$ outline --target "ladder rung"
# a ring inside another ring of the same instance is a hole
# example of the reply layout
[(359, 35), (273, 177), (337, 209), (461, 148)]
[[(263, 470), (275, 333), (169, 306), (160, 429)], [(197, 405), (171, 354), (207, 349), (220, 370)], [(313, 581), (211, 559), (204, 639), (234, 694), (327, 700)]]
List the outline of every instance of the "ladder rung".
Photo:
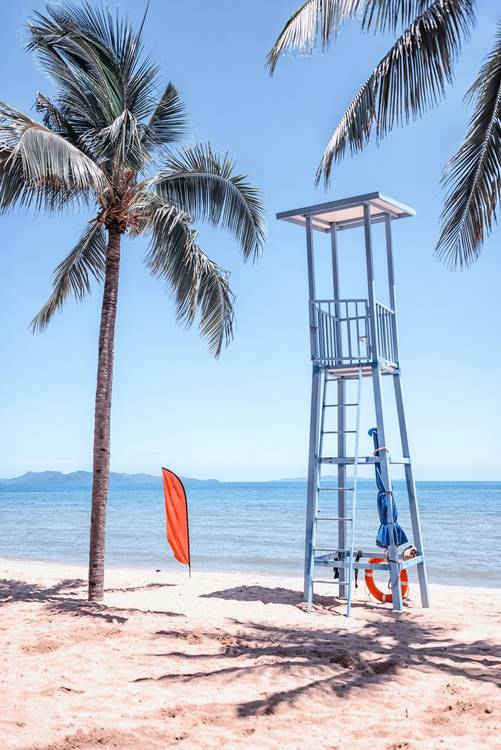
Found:
[[(317, 461), (321, 463), (340, 464), (345, 464), (350, 465), (355, 463), (355, 457), (326, 457), (318, 458), (317, 456)], [(379, 458), (374, 456), (369, 456), (365, 457), (361, 457), (356, 463), (359, 465), (368, 465), (381, 462)], [(394, 459), (390, 458), (388, 463), (395, 465), (407, 465), (411, 464), (411, 459), (407, 457)]]
[(333, 549), (332, 547), (326, 548), (319, 547), (315, 547), (314, 550), (315, 552), (319, 551), (324, 552), (328, 552), (332, 554), (337, 554), (340, 552), (351, 552), (351, 549)]
[(344, 521), (348, 521), (352, 522), (354, 518), (348, 517), (334, 517), (328, 516), (330, 517), (320, 516), (316, 516), (316, 520), (327, 521), (340, 521), (338, 520)]
[(313, 579), (313, 583), (331, 584), (335, 584), (339, 585), (339, 579)]
[[(338, 407), (341, 405), (337, 403), (332, 403), (334, 404), (323, 404), (324, 409), (325, 408), (329, 408)], [(359, 403), (347, 403), (342, 406), (349, 407), (358, 407)]]
[[(389, 562), (381, 563), (357, 562), (353, 561), (351, 565), (353, 570), (366, 570), (370, 569), (381, 570), (385, 571), (389, 570)], [(329, 561), (329, 566), (332, 566), (332, 568), (342, 570), (349, 570), (350, 566), (350, 561), (348, 560), (344, 562), (336, 561)]]
[(367, 457), (363, 457), (358, 459), (360, 460), (355, 461), (355, 457), (325, 457), (317, 458), (317, 461), (321, 463), (340, 464), (351, 464), (366, 465), (377, 463), (379, 460), (372, 456)]
[[(329, 550), (330, 554), (347, 553), (347, 560), (351, 553), (351, 548), (336, 548), (330, 547)], [(378, 556), (381, 558), (382, 554), (381, 550), (376, 550), (372, 551), (362, 551), (362, 558), (370, 558)], [(317, 547), (314, 549), (318, 550), (321, 548)], [(388, 560), (385, 558), (385, 562)], [(325, 559), (323, 558), (317, 558), (320, 559)], [(411, 559), (416, 559), (415, 557)]]
[(319, 492), (324, 491), (344, 491), (342, 492), (354, 491), (355, 487), (346, 487), (348, 488), (340, 487), (333, 487), (329, 488), (319, 487), (318, 490)]
[(322, 431), (321, 435), (322, 434), (326, 435), (327, 434), (356, 434), (356, 430), (344, 430), (340, 431), (334, 430), (330, 430), (328, 431)]

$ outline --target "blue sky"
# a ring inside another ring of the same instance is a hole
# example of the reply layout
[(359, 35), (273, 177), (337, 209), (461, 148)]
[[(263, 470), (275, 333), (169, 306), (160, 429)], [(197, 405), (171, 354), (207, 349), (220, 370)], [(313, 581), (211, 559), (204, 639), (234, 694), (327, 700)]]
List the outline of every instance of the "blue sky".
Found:
[[(500, 334), (500, 228), (485, 244), (480, 261), (468, 271), (453, 274), (432, 257), (441, 205), (440, 170), (462, 139), (469, 114), (461, 100), (492, 43), (497, 2), (480, 2), (479, 23), (457, 67), (456, 81), (443, 104), (413, 126), (396, 131), (378, 148), (374, 145), (338, 167), (329, 190), (314, 187), (313, 176), (326, 141), (355, 91), (382, 55), (391, 40), (361, 34), (356, 25), (349, 25), (326, 55), (283, 59), (271, 80), (264, 66), (264, 57), (279, 29), (300, 0), (213, 0), (152, 0), (145, 33), (146, 44), (158, 61), (165, 81), (175, 81), (191, 115), (190, 141), (210, 141), (216, 150), (231, 152), (241, 171), (263, 190), (267, 209), (268, 244), (258, 264), (243, 264), (232, 238), (221, 231), (201, 227), (201, 244), (212, 257), (229, 269), (236, 300), (236, 339), (216, 362), (195, 328), (187, 332), (175, 324), (173, 300), (144, 267), (145, 242), (125, 241), (117, 329), (112, 430), (112, 470), (158, 473), (162, 463), (185, 475), (233, 480), (256, 480), (305, 475), (310, 379), (304, 239), (301, 229), (274, 220), (276, 211), (377, 190), (415, 207), (418, 215), (394, 226), (401, 355), (409, 429), (417, 479), (501, 479), (499, 453), (501, 339)], [(28, 470), (58, 469), (66, 472), (91, 467), (93, 416), (100, 288), (81, 305), (71, 301), (43, 335), (31, 335), (28, 323), (49, 295), (52, 270), (71, 247), (88, 217), (76, 214), (48, 217), (18, 211), (1, 219), (0, 338), (2, 351), (1, 394), (0, 476), (13, 476)], [(28, 112), (38, 90), (51, 93), (51, 85), (23, 46), (25, 20), (44, 4), (32, 0), (3, 4), (0, 34), (1, 98)], [(354, 253), (356, 237), (343, 243), (347, 293), (363, 271)], [(110, 4), (138, 19), (141, 3), (127, 0)], [(388, 441), (397, 454), (395, 429), (390, 425)], [(364, 427), (372, 426), (369, 412), (363, 417)]]

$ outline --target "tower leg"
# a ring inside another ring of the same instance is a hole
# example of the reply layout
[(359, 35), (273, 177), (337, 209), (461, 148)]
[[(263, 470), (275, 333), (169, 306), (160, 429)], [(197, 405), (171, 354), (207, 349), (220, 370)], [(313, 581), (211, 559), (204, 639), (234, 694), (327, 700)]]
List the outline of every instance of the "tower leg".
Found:
[[(344, 550), (347, 546), (346, 519), (347, 514), (346, 509), (346, 489), (347, 475), (346, 464), (338, 464), (338, 488), (344, 488), (338, 490), (338, 537), (338, 548)], [(346, 382), (343, 378), (339, 378), (337, 385), (337, 401), (338, 405), (337, 410), (338, 450), (337, 452), (339, 457), (346, 455)], [(344, 567), (339, 568), (339, 596), (345, 599), (347, 594), (346, 575), (346, 571)], [(346, 561), (346, 552), (340, 552), (339, 555), (340, 562)]]
[[(417, 565), (418, 576), (422, 606), (426, 608), (430, 607), (429, 591), (421, 530), (418, 505), (415, 484), (413, 479), (412, 466), (410, 463), (405, 465), (405, 474), (407, 490), (409, 501), (411, 523), (414, 542), (418, 550), (418, 554), (422, 556), (422, 562)], [(403, 403), (403, 397), (400, 376), (394, 374), (393, 379), (402, 447), (402, 455), (407, 458), (410, 458), (408, 438)]]
[[(400, 583), (400, 570), (398, 558), (398, 548), (395, 544), (395, 540), (392, 537), (392, 542), (388, 549), (388, 559), (390, 571), (390, 583), (392, 596), (393, 610), (402, 611), (403, 605)], [(381, 447), (386, 447), (383, 412), (381, 375), (379, 363), (375, 363), (373, 370), (373, 383), (376, 419), (379, 441)], [(393, 523), (393, 501), (391, 480), (390, 475), (389, 456), (387, 451), (383, 450), (379, 454), (379, 460), (383, 482), (388, 492), (388, 513), (387, 517), (388, 523)]]
[(317, 460), (319, 439), (321, 393), (321, 369), (314, 365), (312, 380), (309, 452), (307, 494), (306, 529), (305, 540), (304, 590), (304, 598), (311, 606), (313, 593), (315, 527), (315, 517), (317, 510), (318, 466)]

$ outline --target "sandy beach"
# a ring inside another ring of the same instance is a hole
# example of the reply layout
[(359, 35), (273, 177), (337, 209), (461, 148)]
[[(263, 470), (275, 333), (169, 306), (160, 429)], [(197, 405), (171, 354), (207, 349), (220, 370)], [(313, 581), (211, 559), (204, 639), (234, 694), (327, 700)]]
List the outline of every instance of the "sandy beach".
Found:
[(93, 606), (85, 601), (85, 569), (71, 566), (1, 561), (1, 692), (0, 745), (2, 750), (95, 750), (105, 748), (260, 748), (312, 748), (366, 750), (450, 750), (500, 747), (500, 658), (501, 592), (494, 590), (432, 586), (434, 609), (421, 611), (414, 586), (404, 614), (394, 614), (388, 606), (371, 604), (360, 587), (351, 620), (344, 618), (342, 607), (330, 596), (320, 596), (312, 613), (303, 612), (300, 580), (248, 575), (196, 573), (190, 581), (184, 572), (108, 569), (105, 604)]

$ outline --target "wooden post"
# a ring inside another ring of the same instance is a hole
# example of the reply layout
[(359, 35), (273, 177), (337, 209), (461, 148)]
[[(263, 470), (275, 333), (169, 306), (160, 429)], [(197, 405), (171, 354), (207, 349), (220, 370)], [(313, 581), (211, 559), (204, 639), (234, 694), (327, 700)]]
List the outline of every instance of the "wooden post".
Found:
[[(366, 257), (370, 322), (373, 358), (372, 365), (372, 375), (374, 394), (376, 421), (380, 448), (386, 448), (383, 409), (381, 374), (379, 359), (376, 316), (375, 283), (371, 228), (370, 207), (367, 203), (364, 207), (364, 226)], [(393, 606), (395, 610), (401, 611), (403, 607), (400, 583), (400, 575), (398, 559), (398, 548), (392, 538), (392, 543), (388, 549), (390, 572), (390, 583), (392, 592)], [(378, 457), (383, 482), (388, 494), (388, 503), (387, 522), (393, 524), (393, 507), (392, 488), (390, 474), (389, 455), (387, 450), (380, 450)]]
[(315, 279), (313, 237), (311, 218), (307, 216), (306, 223), (307, 263), (308, 271), (309, 306), (311, 356), (313, 363), (310, 417), (310, 428), (307, 493), (305, 544), (304, 584), (304, 599), (311, 605), (313, 590), (315, 530), (315, 519), (317, 508), (318, 472), (318, 464), (317, 460), (318, 452), (321, 382), (321, 368), (313, 362), (317, 355), (317, 324), (314, 306), (315, 296)]
[(409, 504), (411, 524), (414, 543), (418, 551), (418, 555), (422, 555), (422, 562), (418, 563), (417, 568), (422, 606), (426, 608), (430, 607), (430, 601), (426, 567), (420, 522), (418, 505), (415, 484), (413, 477), (407, 429), (405, 418), (400, 374), (395, 374), (393, 378), (399, 425), (403, 457), (408, 458), (409, 462), (404, 467)]
[[(413, 539), (419, 554), (424, 559), (417, 567), (418, 576), (422, 606), (427, 609), (430, 605), (429, 591), (420, 522), (416, 490), (410, 459), (410, 451), (405, 416), (400, 371), (392, 376), (394, 388), (402, 451), (402, 456), (410, 461), (404, 467)], [(391, 226), (391, 219), (388, 213), (385, 217), (385, 230), (387, 254), (388, 277), (390, 306), (394, 312), (393, 323), (394, 346), (396, 355), (396, 361), (400, 369), (399, 358), (398, 331), (397, 321), (396, 294)]]
[[(336, 320), (336, 365), (342, 365), (342, 332), (340, 322), (341, 313), (340, 302), (339, 261), (337, 239), (337, 227), (334, 223), (331, 228), (331, 245), (334, 305)], [(346, 381), (341, 377), (337, 383), (337, 449), (338, 457), (346, 457)], [(338, 520), (338, 549), (346, 549), (347, 541), (347, 522), (343, 520)], [(346, 519), (347, 514), (346, 509), (346, 489), (338, 489), (338, 519)], [(338, 464), (337, 476), (338, 488), (346, 488), (347, 478), (346, 464)], [(342, 598), (346, 597), (346, 570), (342, 566), (339, 570), (339, 596)], [(339, 552), (339, 562), (344, 562), (346, 558), (346, 552)]]
[(320, 416), (321, 386), (322, 374), (321, 368), (315, 365), (313, 369), (311, 399), (309, 452), (308, 469), (307, 500), (305, 546), (304, 587), (304, 598), (311, 606), (313, 591), (314, 563), (315, 533), (315, 518), (317, 511), (318, 467), (318, 443)]

